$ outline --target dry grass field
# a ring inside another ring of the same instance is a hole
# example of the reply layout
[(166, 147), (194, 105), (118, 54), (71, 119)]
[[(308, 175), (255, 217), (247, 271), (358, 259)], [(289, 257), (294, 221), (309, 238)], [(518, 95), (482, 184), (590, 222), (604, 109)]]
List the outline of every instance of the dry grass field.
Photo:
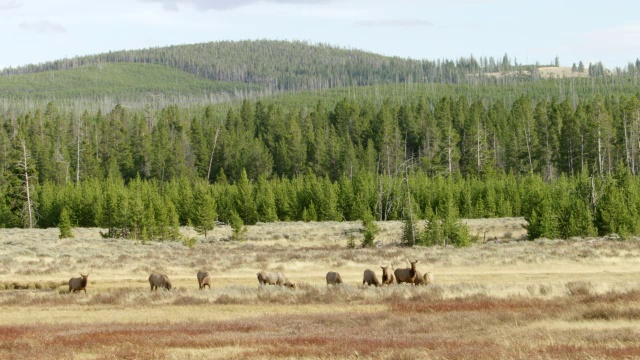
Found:
[[(577, 72), (572, 72), (572, 67), (562, 66), (558, 67), (552, 66), (547, 67), (539, 67), (538, 70), (540, 77), (547, 79), (548, 78), (585, 78), (589, 76), (587, 71), (581, 73)], [(487, 73), (486, 75), (492, 76), (500, 78), (504, 76), (504, 73), (500, 72), (494, 73)], [(513, 75), (517, 75), (519, 71), (511, 71), (510, 74)], [(525, 74), (531, 75), (531, 71), (526, 71)]]
[[(468, 248), (402, 248), (392, 245), (400, 235), (401, 224), (396, 222), (381, 223), (380, 246), (375, 249), (349, 249), (346, 245), (350, 234), (360, 239), (359, 223), (288, 223), (260, 224), (249, 227), (245, 243), (229, 242), (230, 228), (219, 226), (206, 240), (201, 237), (192, 249), (176, 242), (141, 244), (131, 240), (101, 239), (98, 229), (74, 229), (74, 239), (57, 239), (58, 230), (0, 229), (0, 359), (246, 359), (296, 358), (471, 359), (498, 358), (525, 359), (640, 359), (640, 240), (618, 241), (600, 238), (591, 239), (520, 241), (525, 236), (521, 219), (467, 220), (471, 230), (481, 241)], [(435, 282), (427, 287), (404, 285), (365, 288), (361, 286), (362, 274), (367, 267), (381, 274), (380, 266), (406, 267), (407, 259), (419, 259), (418, 271), (434, 273)], [(293, 290), (275, 287), (259, 288), (256, 273), (260, 270), (283, 271), (298, 287)], [(150, 293), (147, 278), (152, 271), (169, 275), (175, 289)], [(81, 273), (90, 273), (87, 293), (67, 294), (67, 281)], [(212, 289), (199, 291), (195, 273), (202, 269), (212, 272)], [(328, 270), (339, 271), (346, 284), (335, 288), (326, 288), (324, 277)], [(196, 236), (193, 230), (185, 228), (183, 234)]]

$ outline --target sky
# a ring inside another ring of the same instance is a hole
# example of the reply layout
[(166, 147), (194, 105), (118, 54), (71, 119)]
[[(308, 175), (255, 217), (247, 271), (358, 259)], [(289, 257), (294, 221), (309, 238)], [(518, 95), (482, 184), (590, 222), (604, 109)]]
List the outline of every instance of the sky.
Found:
[(543, 0), (530, 1), (510, 0), (107, 0), (0, 0), (0, 68), (18, 66), (113, 51), (227, 40), (265, 39), (298, 40), (364, 50), (386, 55), (417, 59), (454, 59), (471, 56), (492, 56), (499, 60), (506, 53), (519, 63), (552, 63), (557, 55), (563, 67), (581, 61), (585, 63), (602, 61), (606, 68), (624, 67), (640, 57), (640, 1), (632, 0), (585, 1)]

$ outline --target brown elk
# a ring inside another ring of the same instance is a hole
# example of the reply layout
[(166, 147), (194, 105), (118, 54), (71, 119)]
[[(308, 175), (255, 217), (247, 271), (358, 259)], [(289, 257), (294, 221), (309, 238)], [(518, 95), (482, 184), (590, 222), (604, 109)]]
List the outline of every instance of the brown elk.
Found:
[(389, 272), (388, 269), (389, 266), (383, 267), (381, 266), (383, 272), (382, 277), (382, 284), (386, 285), (390, 285), (393, 284), (394, 280), (394, 275)]
[(69, 292), (84, 291), (86, 295), (86, 287), (88, 283), (88, 276), (89, 274), (84, 275), (80, 274), (81, 277), (77, 278), (71, 278), (69, 281)]
[(172, 285), (169, 279), (166, 275), (156, 274), (151, 274), (149, 277), (149, 281), (151, 289), (151, 291), (156, 290), (156, 292), (158, 288), (164, 288), (171, 291)]
[(414, 280), (414, 284), (417, 285), (422, 285), (426, 286), (430, 284), (433, 280), (433, 276), (432, 273), (429, 273), (421, 274), (420, 271), (416, 271), (416, 276)]
[(260, 284), (260, 286), (267, 285), (276, 285), (285, 286), (289, 288), (295, 288), (296, 286), (295, 284), (290, 282), (283, 273), (279, 272), (270, 272), (262, 271), (257, 273), (257, 277)]
[(199, 289), (202, 290), (206, 286), (208, 286), (210, 290), (210, 275), (208, 271), (200, 271), (197, 273), (197, 277), (199, 285)]
[(326, 278), (327, 286), (329, 285), (333, 285), (342, 284), (343, 282), (339, 273), (331, 271), (326, 274)]
[(368, 269), (367, 268), (364, 272), (363, 277), (363, 285), (366, 284), (370, 286), (370, 285), (374, 285), (377, 287), (381, 285), (381, 284), (376, 275), (372, 270)]
[(416, 263), (419, 261), (417, 260), (413, 261), (410, 261), (411, 267), (411, 268), (400, 269), (396, 269), (394, 273), (395, 274), (396, 282), (399, 284), (404, 282), (407, 283), (413, 284), (416, 276)]

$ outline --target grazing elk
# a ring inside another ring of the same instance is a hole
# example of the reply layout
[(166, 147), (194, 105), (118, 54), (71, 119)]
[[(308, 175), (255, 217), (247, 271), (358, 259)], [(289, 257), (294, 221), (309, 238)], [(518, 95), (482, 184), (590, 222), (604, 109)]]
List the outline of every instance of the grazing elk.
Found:
[(209, 290), (210, 288), (210, 275), (208, 271), (199, 271), (197, 274), (197, 278), (199, 285), (199, 289), (202, 290), (205, 286), (209, 286)]
[(416, 276), (416, 263), (419, 261), (417, 260), (414, 261), (410, 261), (411, 265), (411, 268), (401, 269), (396, 269), (394, 273), (395, 274), (396, 282), (399, 284), (404, 282), (407, 283), (413, 284)]
[(86, 287), (88, 283), (88, 276), (89, 274), (84, 275), (80, 274), (81, 277), (77, 278), (71, 278), (69, 281), (69, 293), (79, 291), (84, 291), (86, 295)]
[(169, 279), (166, 275), (156, 274), (151, 274), (149, 277), (149, 281), (151, 289), (151, 291), (156, 290), (156, 292), (158, 288), (164, 288), (167, 290), (171, 290), (172, 286), (172, 285)]
[(329, 285), (333, 285), (342, 284), (343, 282), (339, 273), (331, 271), (326, 274), (326, 280), (327, 286)]
[(433, 276), (432, 273), (428, 273), (422, 274), (418, 271), (416, 271), (416, 276), (414, 280), (414, 285), (422, 285), (426, 286), (430, 284), (433, 280)]
[(257, 277), (260, 284), (260, 286), (267, 285), (277, 285), (284, 286), (290, 288), (295, 288), (295, 284), (290, 282), (283, 273), (279, 272), (270, 272), (262, 271), (257, 273)]
[(382, 279), (382, 284), (385, 285), (389, 285), (393, 284), (394, 280), (394, 275), (390, 273), (389, 274), (388, 267), (390, 266), (382, 267), (381, 265), (382, 272), (383, 270)]
[(376, 275), (372, 270), (368, 269), (367, 268), (364, 272), (363, 277), (363, 285), (365, 284), (369, 285), (369, 286), (373, 284), (377, 287), (381, 285), (381, 284)]

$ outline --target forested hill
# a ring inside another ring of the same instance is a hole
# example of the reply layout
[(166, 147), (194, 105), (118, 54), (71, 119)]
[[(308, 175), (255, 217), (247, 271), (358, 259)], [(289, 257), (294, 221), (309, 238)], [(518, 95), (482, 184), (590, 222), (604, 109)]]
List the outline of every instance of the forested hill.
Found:
[(23, 104), (34, 104), (55, 101), (61, 104), (72, 103), (74, 108), (96, 107), (85, 104), (99, 104), (109, 99), (108, 103), (146, 105), (181, 103), (185, 105), (197, 101), (208, 103), (225, 101), (235, 98), (238, 93), (242, 95), (262, 90), (259, 85), (242, 83), (212, 81), (172, 68), (155, 64), (129, 63), (103, 63), (96, 65), (87, 65), (80, 68), (32, 73), (14, 76), (0, 76), (0, 97), (20, 109), (31, 106), (19, 106)]
[[(465, 83), (478, 80), (476, 75), (486, 73), (511, 73), (518, 76), (530, 76), (533, 66), (518, 68), (529, 72), (511, 72), (517, 68), (506, 55), (498, 60), (486, 57), (476, 58), (472, 57), (455, 60), (416, 60), (384, 56), (359, 50), (297, 41), (258, 40), (233, 42), (225, 41), (152, 48), (139, 50), (119, 51), (67, 59), (3, 70), (2, 75), (17, 75), (38, 72), (69, 69), (111, 62), (131, 62), (161, 64), (191, 73), (210, 80), (259, 84), (270, 90), (314, 90), (348, 86), (411, 82)], [(505, 81), (505, 77), (488, 76), (485, 81)]]

